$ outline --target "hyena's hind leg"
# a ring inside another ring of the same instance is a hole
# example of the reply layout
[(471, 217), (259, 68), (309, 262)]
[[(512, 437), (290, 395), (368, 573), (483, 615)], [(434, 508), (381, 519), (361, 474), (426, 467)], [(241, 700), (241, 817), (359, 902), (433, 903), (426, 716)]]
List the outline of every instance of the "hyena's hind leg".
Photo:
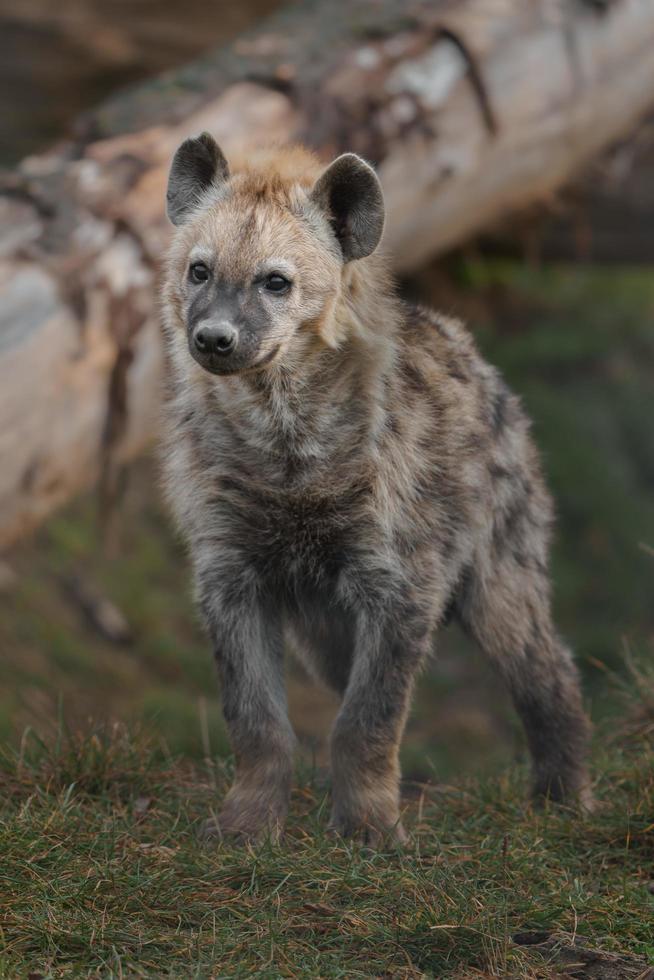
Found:
[(488, 562), (479, 562), (467, 575), (457, 605), (460, 620), (497, 667), (508, 685), (514, 704), (524, 726), (533, 766), (533, 792), (536, 799), (548, 798), (560, 802), (576, 802), (587, 810), (592, 804), (587, 765), (587, 756), (590, 725), (583, 708), (578, 673), (570, 652), (557, 635), (551, 620), (548, 575), (538, 557), (507, 547), (500, 558), (495, 554)]

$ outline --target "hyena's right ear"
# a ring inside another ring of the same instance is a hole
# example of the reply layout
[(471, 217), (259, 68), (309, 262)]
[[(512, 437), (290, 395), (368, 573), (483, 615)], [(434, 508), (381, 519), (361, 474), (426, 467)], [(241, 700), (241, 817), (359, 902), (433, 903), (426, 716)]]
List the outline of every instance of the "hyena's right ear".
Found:
[(204, 131), (200, 136), (185, 140), (175, 153), (170, 171), (166, 196), (167, 214), (174, 226), (182, 223), (197, 204), (203, 192), (212, 184), (217, 184), (227, 179), (229, 175), (229, 168), (224, 155), (211, 135)]
[(376, 248), (382, 236), (384, 224), (384, 200), (380, 182), (372, 167), (356, 154), (346, 152), (334, 160), (318, 179), (311, 193), (311, 197), (327, 217), (338, 242), (345, 262), (369, 256)]

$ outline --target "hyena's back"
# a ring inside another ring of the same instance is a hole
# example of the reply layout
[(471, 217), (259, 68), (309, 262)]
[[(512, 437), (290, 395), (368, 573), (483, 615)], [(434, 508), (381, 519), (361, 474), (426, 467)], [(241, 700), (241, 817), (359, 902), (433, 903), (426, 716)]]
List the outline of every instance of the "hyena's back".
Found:
[[(551, 625), (548, 556), (553, 507), (543, 480), (539, 457), (530, 437), (529, 424), (518, 398), (509, 390), (498, 372), (481, 358), (467, 330), (460, 323), (423, 309), (407, 311), (401, 362), (405, 396), (412, 387), (422, 392), (426, 418), (433, 419), (433, 442), (422, 441), (423, 451), (430, 456), (438, 488), (437, 495), (441, 516), (433, 522), (439, 536), (445, 527), (459, 526), (453, 540), (465, 542), (466, 556), (454, 562), (456, 579), (448, 609), (483, 648), (505, 678), (526, 731), (535, 766), (535, 792), (555, 797), (576, 796), (585, 805), (591, 805), (584, 763), (589, 727), (581, 705), (577, 670), (570, 654)], [(440, 545), (444, 558), (449, 549), (446, 536)], [(552, 737), (552, 722), (559, 728), (558, 737)]]
[[(414, 544), (434, 548), (448, 581), (469, 576), (469, 565), (505, 559), (524, 572), (526, 565), (545, 576), (552, 507), (542, 476), (539, 459), (529, 433), (529, 423), (518, 399), (509, 389), (498, 372), (481, 357), (467, 329), (460, 322), (423, 308), (404, 306), (395, 368), (389, 390), (390, 409), (383, 441), (384, 470), (395, 485), (398, 533), (408, 533), (415, 524)], [(401, 484), (407, 472), (408, 491)], [(420, 526), (424, 532), (424, 539), (417, 533)]]

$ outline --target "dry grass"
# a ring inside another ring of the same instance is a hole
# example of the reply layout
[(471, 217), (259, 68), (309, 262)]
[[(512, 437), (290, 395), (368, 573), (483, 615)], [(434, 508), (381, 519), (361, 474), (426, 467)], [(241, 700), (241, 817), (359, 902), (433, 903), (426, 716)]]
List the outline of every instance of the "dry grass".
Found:
[[(121, 728), (79, 736), (63, 733), (53, 746), (28, 733), (19, 752), (4, 757), (2, 768), (3, 805), (0, 814), (0, 977), (126, 976), (143, 977), (558, 977), (556, 943), (545, 944), (538, 953), (513, 941), (514, 934), (534, 931), (581, 937), (602, 950), (654, 957), (654, 822), (654, 745), (646, 733), (613, 744), (605, 757), (597, 757), (599, 809), (591, 819), (551, 809), (537, 814), (523, 804), (523, 774), (511, 774), (495, 782), (426, 789), (406, 804), (413, 841), (403, 852), (374, 853), (325, 835), (327, 797), (320, 785), (300, 774), (286, 840), (278, 847), (266, 842), (256, 848), (201, 845), (195, 832), (201, 820), (218, 801), (229, 773), (211, 763), (198, 767), (176, 762)], [(632, 974), (626, 959), (615, 978), (642, 975), (646, 961), (637, 963)]]

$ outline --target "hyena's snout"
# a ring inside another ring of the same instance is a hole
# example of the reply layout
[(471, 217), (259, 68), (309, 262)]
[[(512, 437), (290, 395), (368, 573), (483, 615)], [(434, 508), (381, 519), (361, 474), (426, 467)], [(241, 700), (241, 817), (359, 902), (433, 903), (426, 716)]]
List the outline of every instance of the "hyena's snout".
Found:
[(265, 333), (238, 318), (217, 315), (204, 318), (188, 332), (188, 344), (191, 355), (200, 366), (212, 374), (221, 375), (229, 375), (249, 370), (262, 368), (270, 364), (280, 350), (280, 344), (270, 344)]
[(202, 363), (207, 359), (217, 358), (224, 359), (228, 357), (236, 350), (239, 340), (239, 332), (236, 326), (227, 319), (210, 319), (201, 321), (193, 331), (191, 337), (191, 346), (193, 355)]

